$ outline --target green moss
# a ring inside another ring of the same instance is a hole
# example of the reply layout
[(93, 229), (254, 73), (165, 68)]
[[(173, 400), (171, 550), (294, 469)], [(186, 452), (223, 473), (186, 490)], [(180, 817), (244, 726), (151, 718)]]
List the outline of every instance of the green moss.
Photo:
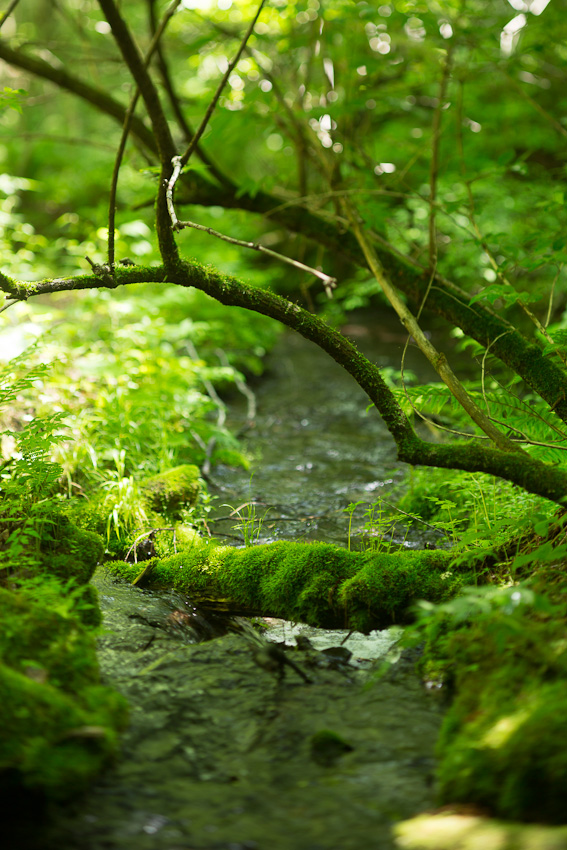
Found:
[(64, 797), (83, 789), (108, 761), (116, 750), (118, 731), (126, 722), (126, 704), (122, 697), (100, 684), (94, 639), (75, 611), (73, 600), (63, 597), (56, 582), (46, 581), (16, 593), (0, 587), (0, 618), (3, 627), (0, 636), (0, 777), (9, 776), (11, 781), (26, 788), (38, 789), (53, 797)]
[(199, 492), (199, 481), (200, 473), (197, 466), (190, 464), (185, 464), (146, 479), (140, 483), (140, 487), (145, 497), (146, 502), (149, 508), (159, 513), (176, 514), (183, 507), (196, 504)]
[(63, 580), (73, 578), (79, 583), (85, 583), (89, 581), (97, 565), (102, 558), (104, 548), (102, 539), (98, 533), (77, 526), (66, 515), (55, 515), (54, 522), (54, 530), (51, 537), (47, 538), (42, 542), (41, 551), (41, 558), (42, 564), (48, 573)]
[(497, 816), (522, 820), (540, 820), (555, 823), (566, 823), (565, 796), (567, 781), (567, 646), (563, 621), (541, 619), (527, 612), (507, 613), (497, 610), (444, 636), (440, 644), (444, 665), (452, 665), (455, 699), (446, 716), (438, 745), (440, 764), (438, 774), (440, 801), (474, 803), (485, 807)]
[[(88, 500), (82, 499), (71, 500), (66, 507), (66, 511), (71, 521), (81, 529), (96, 534), (102, 539), (104, 551), (114, 557), (124, 556), (141, 531), (140, 524), (140, 513), (123, 514), (118, 516), (118, 523), (114, 523), (112, 514), (113, 508), (112, 504), (108, 502), (105, 494), (99, 494)], [(145, 523), (149, 527), (163, 525), (163, 519), (143, 509), (142, 499), (137, 507), (139, 507)]]
[[(407, 619), (409, 606), (417, 599), (425, 597), (433, 601), (441, 601), (455, 595), (461, 583), (461, 578), (447, 572), (451, 556), (444, 552), (409, 552), (381, 555), (352, 552), (329, 544), (280, 542), (240, 549), (218, 545), (196, 538), (192, 548), (168, 558), (156, 560), (146, 578), (148, 585), (174, 587), (190, 595), (202, 594), (230, 599), (239, 605), (272, 616), (279, 616), (325, 627), (347, 626), (367, 631)], [(139, 575), (141, 566), (112, 561), (107, 567), (132, 582)]]
[(345, 581), (340, 592), (340, 601), (349, 609), (351, 625), (362, 631), (367, 631), (370, 623), (380, 622), (380, 627), (403, 620), (406, 612), (417, 600), (424, 599), (433, 603), (439, 603), (454, 597), (462, 586), (463, 577), (449, 570), (451, 555), (446, 552), (411, 551), (398, 554), (378, 554), (366, 556), (366, 562), (351, 580)]

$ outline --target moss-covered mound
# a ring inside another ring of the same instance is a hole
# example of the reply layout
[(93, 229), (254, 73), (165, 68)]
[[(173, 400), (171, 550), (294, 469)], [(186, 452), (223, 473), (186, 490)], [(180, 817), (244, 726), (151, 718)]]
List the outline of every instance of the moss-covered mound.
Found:
[(198, 466), (186, 464), (171, 469), (146, 479), (139, 484), (148, 508), (161, 514), (176, 515), (182, 507), (194, 505), (198, 497), (200, 485), (199, 483), (200, 473)]
[(0, 787), (3, 793), (22, 787), (41, 791), (51, 797), (64, 797), (84, 789), (115, 752), (119, 730), (125, 726), (126, 704), (122, 697), (100, 684), (93, 635), (85, 626), (79, 610), (85, 603), (75, 594), (64, 596), (58, 581), (45, 579), (40, 582), (26, 583), (17, 593), (0, 587), (0, 776)]
[(498, 610), (481, 616), (439, 639), (434, 651), (440, 652), (442, 664), (452, 672), (455, 697), (444, 722), (438, 745), (440, 764), (438, 773), (440, 798), (442, 803), (461, 802), (478, 804), (497, 816), (512, 819), (567, 823), (565, 800), (567, 784), (567, 644), (564, 619), (548, 618), (525, 611)]
[[(421, 597), (437, 603), (456, 594), (462, 579), (449, 571), (450, 554), (443, 552), (405, 552), (397, 554), (359, 553), (328, 544), (280, 542), (241, 549), (218, 545), (195, 537), (192, 547), (176, 555), (152, 562), (144, 567), (146, 584), (158, 587), (174, 587), (191, 596), (195, 601), (224, 599), (238, 607), (270, 616), (277, 616), (325, 627), (347, 627), (366, 632), (403, 621), (411, 604)], [(107, 565), (110, 570), (132, 581), (140, 575), (140, 565), (112, 562)]]
[(80, 528), (67, 516), (62, 513), (54, 513), (49, 516), (51, 531), (41, 540), (40, 555), (40, 563), (45, 572), (64, 581), (73, 578), (78, 584), (83, 584), (89, 581), (97, 565), (102, 558), (104, 547), (100, 535), (89, 530)]

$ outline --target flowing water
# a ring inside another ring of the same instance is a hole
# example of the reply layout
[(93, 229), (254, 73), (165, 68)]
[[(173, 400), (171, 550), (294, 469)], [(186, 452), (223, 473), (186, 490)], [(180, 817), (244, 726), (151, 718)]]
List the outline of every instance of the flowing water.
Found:
[[(344, 511), (349, 505), (360, 502), (353, 515), (350, 536), (354, 546), (356, 533), (365, 523), (364, 513), (374, 502), (376, 519), (381, 502), (394, 502), (393, 492), (401, 487), (407, 478), (407, 469), (397, 462), (394, 442), (366, 395), (356, 384), (352, 377), (315, 345), (294, 334), (286, 334), (269, 358), (270, 375), (258, 388), (256, 426), (248, 436), (248, 446), (254, 460), (251, 472), (221, 467), (214, 471), (212, 492), (217, 492), (218, 500), (233, 509), (252, 501), (257, 539), (263, 543), (278, 539), (322, 540), (342, 545), (349, 543), (349, 513)], [(403, 337), (392, 339), (392, 332), (383, 326), (365, 323), (346, 326), (362, 351), (379, 366), (399, 366), (403, 348)], [(432, 537), (428, 529), (408, 531), (406, 518), (399, 514), (400, 519), (394, 531), (395, 540), (405, 539), (408, 546), (420, 546)], [(405, 358), (405, 370), (414, 372), (421, 382), (436, 378), (418, 351), (410, 345)], [(230, 518), (213, 525), (214, 535), (230, 534), (242, 537), (242, 524), (230, 510), (224, 509), (215, 513)], [(246, 405), (232, 405), (232, 422), (244, 424)], [(245, 520), (248, 516), (248, 506), (238, 511)]]
[[(437, 696), (425, 690), (414, 671), (415, 658), (396, 649), (399, 633), (392, 629), (367, 636), (311, 629), (304, 625), (271, 621), (271, 639), (293, 645), (296, 636), (310, 637), (312, 648), (287, 650), (304, 675), (290, 668), (283, 680), (257, 665), (248, 643), (239, 634), (228, 634), (200, 644), (170, 616), (189, 603), (175, 593), (153, 594), (111, 580), (102, 567), (96, 574), (106, 629), (99, 642), (103, 678), (129, 698), (132, 722), (124, 735), (122, 759), (74, 807), (55, 808), (52, 824), (32, 846), (46, 850), (380, 850), (394, 848), (391, 825), (433, 804), (434, 744), (443, 714)], [(248, 444), (255, 457), (252, 473), (221, 467), (213, 471), (219, 517), (253, 498), (263, 522), (253, 527), (262, 541), (285, 538), (320, 539), (348, 545), (348, 504), (389, 495), (404, 479), (391, 438), (352, 379), (318, 349), (296, 337), (285, 336), (270, 357), (270, 375), (258, 386), (256, 428), (248, 434)], [(391, 362), (368, 327), (354, 327), (366, 351), (379, 363)], [(212, 524), (216, 532), (241, 536), (233, 517)], [(229, 412), (235, 423), (246, 414), (237, 403)], [(339, 650), (321, 651), (342, 645), (353, 653), (349, 661)]]

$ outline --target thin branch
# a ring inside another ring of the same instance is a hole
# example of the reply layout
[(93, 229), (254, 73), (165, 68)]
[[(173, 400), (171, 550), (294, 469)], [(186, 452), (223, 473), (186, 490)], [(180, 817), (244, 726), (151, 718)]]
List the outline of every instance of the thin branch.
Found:
[(565, 264), (561, 263), (558, 268), (555, 276), (553, 280), (550, 292), (546, 317), (544, 322), (545, 328), (549, 325), (551, 318), (555, 288), (558, 279)]
[[(120, 168), (131, 126), (131, 122), (140, 96), (140, 88), (137, 86), (126, 111), (120, 140), (116, 154), (113, 170), (109, 195), (108, 258), (108, 264), (113, 270), (115, 259), (115, 221), (117, 188)], [(155, 51), (159, 46), (159, 42), (168, 23), (182, 0), (174, 0), (165, 13), (159, 26), (155, 32), (143, 62), (145, 68), (147, 68)]]
[[(161, 165), (160, 185), (165, 186), (171, 174), (171, 161), (175, 154), (175, 147), (169, 126), (156, 88), (126, 23), (120, 14), (113, 0), (97, 0), (111, 28), (116, 42), (144, 101), (153, 129)], [(178, 251), (167, 210), (164, 192), (158, 190), (156, 200), (156, 230), (160, 253), (165, 264), (172, 265), (179, 261)]]
[(266, 1), (267, 0), (261, 0), (256, 13), (248, 28), (236, 54), (226, 70), (199, 126), (185, 152), (181, 158), (182, 165), (186, 165), (192, 154), (196, 148), (206, 128), (222, 92), (230, 75), (240, 58), (248, 40), (252, 33), (255, 25)]
[(18, 4), (20, 0), (12, 0), (8, 8), (5, 12), (0, 19), (0, 30), (5, 22), (12, 13)]
[(472, 399), (451, 369), (445, 355), (437, 351), (424, 334), (416, 320), (386, 276), (374, 250), (362, 229), (358, 215), (348, 201), (343, 201), (345, 211), (351, 222), (352, 229), (365, 255), (369, 268), (409, 334), (413, 336), (417, 344), (453, 395), (470, 417), (501, 451), (515, 453), (521, 450), (499, 431)]
[[(156, 54), (157, 62), (164, 87), (174, 114), (188, 144), (193, 137), (195, 133), (189, 124), (181, 107), (180, 101), (175, 89), (161, 43), (158, 43)], [(224, 174), (220, 170), (203, 150), (201, 146), (197, 146), (195, 152), (207, 168), (209, 172), (222, 186), (236, 189), (235, 184)], [(153, 36), (156, 30), (156, 21), (155, 12), (156, 0), (148, 0), (150, 26)]]
[(181, 156), (174, 156), (172, 159), (172, 165), (173, 167), (171, 175), (166, 187), (166, 203), (173, 230), (178, 230), (182, 228), (176, 214), (173, 198), (174, 189), (182, 170), (182, 160)]
[(317, 277), (322, 281), (328, 298), (332, 298), (332, 291), (337, 285), (336, 279), (319, 270), (313, 268), (293, 259), (272, 250), (258, 243), (248, 242), (228, 236), (208, 227), (189, 221), (179, 221), (175, 209), (173, 198), (174, 187), (181, 173), (182, 167), (182, 157), (176, 155), (172, 160), (173, 169), (171, 177), (166, 188), (166, 200), (173, 230), (178, 231), (187, 227), (201, 231), (234, 245), (262, 252), (280, 261), (288, 264)]
[(0, 313), (5, 311), (6, 310), (10, 307), (17, 303), (21, 299), (14, 299), (10, 301), (7, 301), (0, 309)]
[(434, 113), (432, 131), (432, 146), (430, 168), (430, 193), (429, 238), (429, 268), (432, 276), (437, 265), (437, 246), (435, 221), (438, 172), (439, 174), (439, 152), (442, 115), (451, 68), (453, 49), (453, 44), (449, 44), (444, 64), (437, 107)]
[(299, 261), (274, 251), (258, 243), (250, 242), (241, 240), (228, 236), (208, 227), (189, 221), (181, 221), (177, 220), (176, 225), (177, 229), (188, 227), (201, 231), (234, 245), (254, 250), (268, 255), (280, 261), (313, 275), (321, 280), (328, 298), (333, 298), (332, 290), (337, 286), (337, 279), (319, 270), (306, 265)]

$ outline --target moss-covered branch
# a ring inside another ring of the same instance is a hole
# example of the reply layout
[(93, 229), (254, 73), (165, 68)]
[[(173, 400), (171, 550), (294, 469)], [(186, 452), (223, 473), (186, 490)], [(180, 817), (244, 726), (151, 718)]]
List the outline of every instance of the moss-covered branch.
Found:
[(59, 291), (106, 287), (115, 288), (121, 285), (144, 282), (167, 282), (199, 289), (227, 306), (239, 306), (270, 317), (293, 329), (328, 353), (338, 364), (348, 372), (365, 392), (380, 414), (397, 445), (399, 460), (410, 464), (485, 472), (510, 481), (530, 492), (562, 504), (567, 494), (567, 473), (560, 468), (548, 465), (526, 455), (505, 452), (474, 442), (440, 445), (425, 442), (416, 435), (408, 419), (383, 379), (379, 368), (368, 360), (346, 337), (326, 324), (323, 320), (292, 302), (271, 292), (255, 288), (198, 263), (179, 262), (171, 267), (117, 267), (115, 277), (88, 275), (29, 283), (13, 280), (0, 273), (0, 290), (16, 299), (24, 300), (31, 296)]
[[(405, 621), (411, 604), (419, 598), (437, 602), (453, 597), (461, 586), (461, 579), (449, 572), (450, 553), (444, 552), (403, 552), (399, 554), (361, 553), (323, 543), (294, 543), (285, 541), (242, 549), (237, 549), (196, 538), (194, 547), (176, 555), (145, 565), (142, 584), (151, 587), (174, 587), (190, 597), (195, 604), (230, 613), (241, 613), (280, 617), (328, 628), (351, 628), (366, 632)], [(115, 561), (106, 565), (113, 572), (133, 582), (140, 575), (141, 565)]]

